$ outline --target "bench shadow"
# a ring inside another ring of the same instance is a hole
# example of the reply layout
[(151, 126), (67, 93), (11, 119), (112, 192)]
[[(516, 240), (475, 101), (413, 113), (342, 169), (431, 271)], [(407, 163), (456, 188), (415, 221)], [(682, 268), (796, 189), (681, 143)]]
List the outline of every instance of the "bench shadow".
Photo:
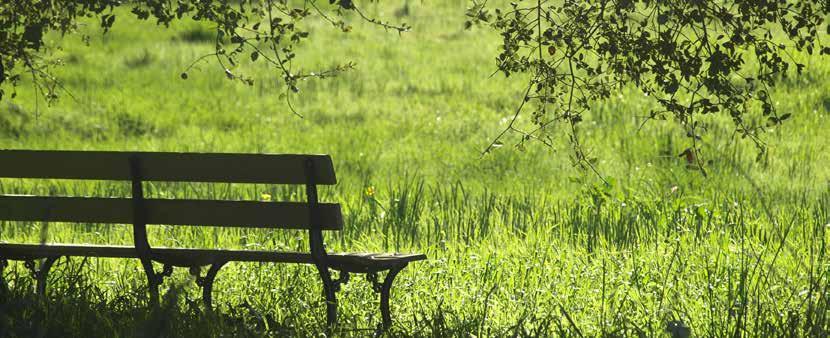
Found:
[[(206, 309), (201, 298), (195, 295), (193, 282), (178, 280), (165, 283), (169, 287), (163, 294), (158, 308), (149, 305), (146, 287), (103, 287), (84, 274), (69, 273), (54, 279), (56, 285), (51, 285), (46, 295), (37, 295), (35, 280), (22, 271), (14, 269), (5, 273), (5, 283), (0, 284), (0, 337), (221, 337), (378, 337), (421, 336), (426, 332), (409, 332), (394, 328), (385, 332), (379, 331), (380, 327), (366, 328), (355, 327), (355, 323), (347, 320), (333, 329), (328, 329), (326, 325), (323, 300), (318, 304), (302, 304), (297, 307), (312, 309), (303, 313), (293, 313), (289, 308), (281, 314), (282, 318), (276, 319), (273, 314), (245, 301), (232, 305), (216, 302), (213, 309)], [(445, 328), (445, 332), (458, 331)]]
[(314, 324), (297, 327), (293, 318), (284, 318), (281, 323), (268, 314), (262, 314), (246, 303), (233, 307), (221, 307), (213, 310), (205, 309), (200, 299), (192, 299), (185, 294), (186, 283), (172, 285), (164, 295), (159, 307), (149, 307), (147, 300), (141, 300), (139, 293), (146, 295), (146, 291), (128, 291), (120, 295), (110, 296), (97, 287), (87, 287), (70, 290), (55, 290), (42, 297), (34, 292), (34, 283), (26, 281), (26, 276), (12, 276), (11, 290), (7, 287), (0, 291), (0, 337), (211, 337), (222, 336), (245, 337), (274, 336), (313, 336), (325, 328)]

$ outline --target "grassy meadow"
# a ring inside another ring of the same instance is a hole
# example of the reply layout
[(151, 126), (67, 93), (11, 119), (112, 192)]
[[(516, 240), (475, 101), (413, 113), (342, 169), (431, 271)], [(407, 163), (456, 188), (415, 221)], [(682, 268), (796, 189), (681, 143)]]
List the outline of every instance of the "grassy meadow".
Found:
[[(334, 78), (304, 82), (291, 103), (302, 117), (293, 114), (281, 94), (285, 91), (272, 70), (259, 63), (239, 66), (256, 80), (253, 87), (229, 80), (213, 61), (199, 64), (184, 81), (178, 76), (194, 59), (213, 50), (210, 26), (187, 21), (165, 29), (118, 11), (114, 29), (104, 36), (92, 20), (80, 30), (89, 36), (88, 46), (79, 36), (49, 37), (64, 65), (54, 70), (70, 94), (47, 106), (24, 81), (16, 98), (0, 101), (0, 148), (275, 153), (323, 153), (332, 155), (339, 183), (322, 191), (322, 200), (342, 203), (346, 225), (343, 232), (326, 234), (329, 251), (424, 252), (430, 259), (409, 265), (397, 279), (392, 294), (393, 336), (559, 336), (656, 337), (827, 336), (830, 331), (830, 260), (826, 252), (830, 226), (830, 60), (796, 54), (808, 67), (804, 76), (787, 78), (773, 91), (777, 110), (794, 116), (765, 135), (770, 154), (760, 160), (751, 141), (732, 138), (733, 126), (725, 117), (708, 117), (704, 140), (709, 176), (687, 169), (679, 154), (691, 144), (673, 121), (652, 121), (638, 128), (655, 102), (635, 91), (625, 90), (607, 102), (600, 102), (582, 125), (584, 141), (609, 185), (573, 166), (565, 126), (553, 126), (554, 147), (530, 144), (522, 150), (514, 149), (515, 137), (485, 157), (480, 154), (508, 122), (522, 94), (525, 79), (492, 75), (501, 38), (486, 28), (463, 29), (466, 0), (420, 2), (386, 1), (364, 5), (368, 14), (413, 25), (413, 31), (399, 35), (348, 16), (354, 30), (341, 34), (324, 21), (308, 21), (311, 38), (299, 53), (306, 71), (354, 60), (357, 69)], [(149, 311), (145, 277), (137, 260), (60, 259), (50, 274), (48, 296), (38, 298), (23, 263), (13, 261), (6, 270), (11, 296), (0, 301), (0, 336), (19, 337), (97, 336), (321, 336), (325, 330), (324, 300), (316, 270), (311, 265), (231, 263), (221, 270), (214, 291), (215, 313), (201, 308), (200, 291), (184, 268), (165, 281), (163, 309)], [(306, 250), (305, 233), (298, 231), (151, 226), (151, 244), (161, 246)], [(49, 242), (132, 244), (130, 225), (1, 223), (0, 241), (37, 243), (45, 236)], [(302, 200), (302, 187), (147, 183), (147, 195), (168, 198), (200, 198)], [(369, 336), (380, 321), (378, 299), (364, 279), (354, 277), (340, 294), (340, 323), (334, 336)], [(129, 196), (130, 183), (1, 179), (0, 193), (105, 196)]]

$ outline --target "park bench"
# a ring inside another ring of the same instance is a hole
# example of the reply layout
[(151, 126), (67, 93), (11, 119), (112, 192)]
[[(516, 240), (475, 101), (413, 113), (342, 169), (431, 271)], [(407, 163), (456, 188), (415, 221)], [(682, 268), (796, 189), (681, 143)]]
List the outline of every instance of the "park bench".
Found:
[[(327, 322), (331, 327), (337, 320), (336, 292), (348, 281), (350, 272), (365, 274), (375, 292), (379, 293), (383, 329), (391, 325), (389, 300), (392, 284), (396, 275), (411, 262), (426, 259), (423, 254), (333, 253), (326, 252), (323, 236), (323, 230), (342, 230), (343, 222), (339, 204), (318, 202), (317, 185), (334, 185), (336, 181), (333, 165), (329, 155), (185, 153), (146, 152), (58, 151), (0, 150), (0, 177), (11, 178), (131, 181), (132, 198), (70, 197), (15, 195), (0, 195), (0, 221), (16, 221), (132, 224), (134, 246), (105, 245), (0, 243), (0, 284), (8, 260), (23, 260), (34, 276), (38, 293), (45, 294), (47, 277), (51, 266), (61, 257), (139, 258), (148, 280), (148, 290), (151, 304), (158, 305), (159, 287), (165, 277), (171, 275), (173, 267), (189, 267), (203, 293), (203, 300), (208, 310), (212, 308), (212, 286), (219, 270), (228, 262), (265, 262), (311, 264), (315, 266), (322, 281), (327, 313)], [(299, 229), (308, 230), (309, 252), (293, 252), (152, 247), (148, 240), (146, 228), (148, 224), (261, 228)], [(305, 185), (306, 202), (276, 202), (178, 199), (144, 199), (143, 182), (150, 181)], [(163, 268), (157, 272), (152, 262), (160, 263)], [(386, 277), (380, 282), (377, 275), (384, 272)], [(332, 270), (338, 271), (338, 278), (333, 278)], [(203, 277), (200, 270), (209, 267)]]

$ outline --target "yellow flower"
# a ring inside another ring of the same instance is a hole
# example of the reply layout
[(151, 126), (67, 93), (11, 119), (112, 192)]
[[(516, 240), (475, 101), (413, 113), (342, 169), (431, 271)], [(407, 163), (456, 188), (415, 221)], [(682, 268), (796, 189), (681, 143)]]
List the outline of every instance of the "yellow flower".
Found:
[(261, 200), (266, 202), (271, 201), (272, 197), (270, 194), (266, 193), (262, 193), (261, 196)]
[(370, 197), (374, 197), (375, 193), (375, 188), (372, 186), (370, 186), (366, 188), (365, 193), (366, 196), (372, 198)]

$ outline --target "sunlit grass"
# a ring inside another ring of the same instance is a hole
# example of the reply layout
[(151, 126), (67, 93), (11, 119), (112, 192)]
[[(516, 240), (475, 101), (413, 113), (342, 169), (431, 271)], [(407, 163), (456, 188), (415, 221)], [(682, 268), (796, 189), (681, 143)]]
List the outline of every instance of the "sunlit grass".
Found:
[[(690, 143), (671, 121), (653, 121), (637, 129), (654, 102), (628, 89), (607, 102), (598, 103), (583, 125), (584, 141), (611, 186), (572, 166), (564, 128), (551, 148), (534, 145), (521, 152), (507, 144), (484, 158), (479, 154), (503, 128), (521, 96), (522, 80), (492, 76), (499, 38), (485, 29), (462, 30), (464, 1), (410, 2), (410, 16), (403, 18), (415, 31), (399, 36), (355, 21), (352, 34), (334, 33), (322, 23), (313, 23), (311, 44), (304, 47), (307, 69), (355, 60), (358, 69), (337, 78), (304, 83), (293, 103), (304, 119), (290, 113), (272, 73), (258, 65), (242, 65), (257, 76), (253, 87), (228, 81), (216, 65), (205, 63), (183, 80), (178, 76), (193, 60), (213, 47), (204, 41), (205, 28), (193, 22), (165, 30), (120, 14), (112, 32), (103, 36), (90, 26), (91, 46), (85, 46), (78, 37), (65, 37), (57, 54), (68, 63), (56, 71), (72, 95), (47, 108), (24, 83), (17, 99), (0, 101), (0, 148), (67, 149), (332, 154), (339, 184), (320, 193), (323, 200), (343, 203), (345, 231), (326, 235), (331, 251), (395, 251), (427, 253), (429, 260), (412, 264), (398, 278), (392, 300), (396, 334), (419, 336), (541, 336), (556, 335), (661, 336), (689, 327), (695, 336), (826, 336), (828, 261), (825, 250), (830, 213), (830, 121), (830, 63), (817, 57), (807, 59), (808, 77), (787, 80), (774, 92), (779, 112), (792, 112), (793, 118), (766, 136), (771, 155), (757, 162), (752, 143), (732, 139), (729, 121), (711, 117), (703, 154), (711, 161), (708, 178), (686, 167), (679, 155)], [(51, 274), (48, 299), (37, 299), (23, 264), (13, 263), (5, 272), (12, 292), (0, 305), (0, 332), (14, 336), (119, 336), (164, 334), (169, 336), (312, 335), (322, 332), (325, 321), (320, 282), (311, 266), (231, 263), (220, 272), (215, 289), (216, 313), (202, 312), (197, 288), (184, 268), (167, 281), (169, 300), (159, 313), (147, 310), (146, 281), (137, 261), (77, 258), (59, 261)], [(304, 232), (288, 231), (151, 226), (151, 244), (168, 246), (295, 250), (307, 248)], [(39, 242), (43, 233), (52, 242), (131, 244), (129, 225), (5, 223), (0, 223), (0, 242)], [(261, 185), (147, 184), (147, 194), (155, 197), (302, 200), (302, 188)], [(366, 336), (380, 320), (376, 298), (363, 278), (353, 278), (341, 294), (341, 335)], [(129, 196), (129, 182), (0, 180), (1, 193), (101, 196)], [(389, 15), (401, 5), (386, 1), (368, 7), (379, 15)]]

